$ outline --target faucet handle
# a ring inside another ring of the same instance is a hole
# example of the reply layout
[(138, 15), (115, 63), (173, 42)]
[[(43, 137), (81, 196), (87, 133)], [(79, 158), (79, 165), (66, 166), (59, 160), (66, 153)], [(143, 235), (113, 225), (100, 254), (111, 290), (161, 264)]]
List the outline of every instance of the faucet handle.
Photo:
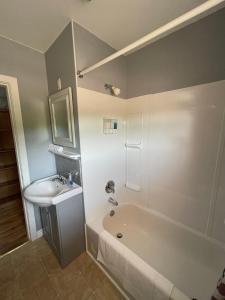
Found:
[(58, 180), (63, 184), (67, 183), (66, 182), (66, 180), (64, 176), (60, 175), (59, 174)]
[(111, 181), (108, 181), (105, 187), (106, 194), (107, 193), (115, 193), (115, 182), (113, 180), (109, 180)]
[(73, 176), (77, 177), (79, 174), (80, 173), (76, 170), (70, 170), (72, 171), (60, 173), (59, 176), (68, 178), (72, 176)]

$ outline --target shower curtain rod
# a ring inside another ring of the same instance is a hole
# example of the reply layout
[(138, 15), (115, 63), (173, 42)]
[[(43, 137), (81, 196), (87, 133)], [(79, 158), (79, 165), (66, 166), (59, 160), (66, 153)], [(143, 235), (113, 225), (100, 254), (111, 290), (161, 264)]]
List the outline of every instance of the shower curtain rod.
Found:
[(113, 60), (132, 51), (133, 50), (153, 40), (169, 31), (178, 27), (192, 19), (225, 2), (225, 0), (209, 0), (204, 3), (176, 18), (168, 23), (148, 34), (127, 46), (109, 56), (95, 64), (89, 67), (84, 69), (77, 72), (77, 75), (81, 78), (86, 74)]

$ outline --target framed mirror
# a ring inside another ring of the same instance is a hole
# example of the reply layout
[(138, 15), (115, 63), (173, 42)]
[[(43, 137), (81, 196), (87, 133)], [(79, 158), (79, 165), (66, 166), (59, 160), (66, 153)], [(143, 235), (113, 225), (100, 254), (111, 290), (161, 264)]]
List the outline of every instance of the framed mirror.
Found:
[(49, 97), (49, 103), (50, 109), (51, 123), (53, 138), (53, 143), (58, 145), (76, 148), (75, 134), (74, 119), (73, 111), (72, 92), (70, 87), (65, 89), (58, 92), (54, 94)]

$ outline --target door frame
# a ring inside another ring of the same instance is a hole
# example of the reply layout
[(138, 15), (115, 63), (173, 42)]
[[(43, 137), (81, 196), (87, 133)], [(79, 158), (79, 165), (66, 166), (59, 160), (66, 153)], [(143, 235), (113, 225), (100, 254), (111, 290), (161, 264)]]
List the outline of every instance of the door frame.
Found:
[[(19, 93), (18, 84), (17, 78), (0, 74), (0, 85), (5, 86), (7, 91), (8, 101), (9, 110), (14, 140), (16, 157), (20, 183), (21, 193), (25, 187), (30, 184), (30, 177), (28, 161), (25, 139), (23, 123), (21, 109)], [(36, 224), (35, 217), (34, 208), (33, 204), (24, 199), (23, 194), (22, 197), (27, 234), (29, 240), (35, 240), (38, 236), (36, 229)]]

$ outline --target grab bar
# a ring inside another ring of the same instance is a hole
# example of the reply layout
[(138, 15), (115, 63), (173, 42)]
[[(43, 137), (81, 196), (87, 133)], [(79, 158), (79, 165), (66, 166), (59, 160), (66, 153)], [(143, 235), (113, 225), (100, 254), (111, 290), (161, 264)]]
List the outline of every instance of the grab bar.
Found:
[(141, 144), (130, 144), (126, 143), (125, 146), (127, 148), (141, 149), (142, 148)]

